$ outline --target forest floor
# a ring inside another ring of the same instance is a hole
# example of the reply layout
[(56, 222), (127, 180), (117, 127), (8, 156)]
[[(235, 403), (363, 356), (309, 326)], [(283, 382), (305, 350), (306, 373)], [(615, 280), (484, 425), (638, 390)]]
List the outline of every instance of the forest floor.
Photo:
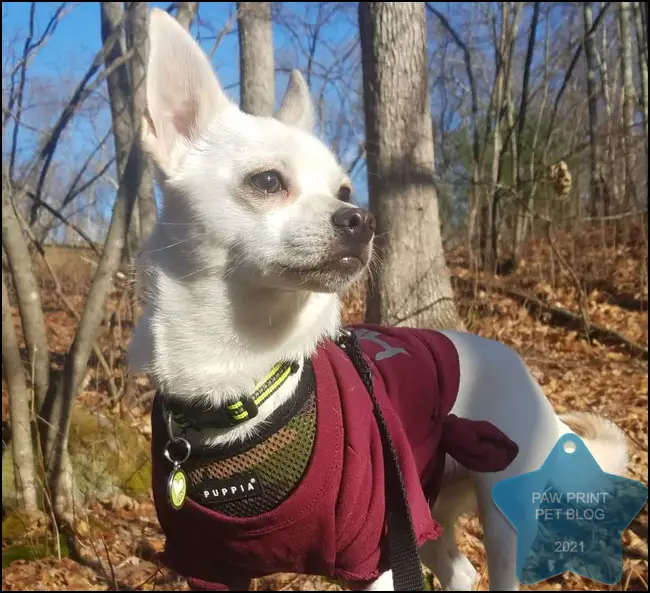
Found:
[[(520, 352), (557, 411), (577, 410), (597, 412), (616, 422), (628, 435), (631, 454), (630, 476), (647, 484), (648, 464), (648, 360), (611, 340), (588, 340), (574, 327), (568, 327), (564, 320), (521, 299), (522, 293), (553, 307), (569, 310), (648, 348), (648, 249), (644, 231), (625, 246), (607, 247), (599, 230), (556, 238), (557, 252), (545, 240), (531, 240), (517, 273), (503, 277), (490, 277), (470, 271), (461, 252), (447, 254), (458, 306), (469, 331), (502, 341)], [(187, 590), (186, 583), (156, 564), (156, 556), (164, 542), (147, 487), (126, 494), (114, 493), (80, 510), (74, 537), (61, 537), (58, 550), (44, 520), (27, 526), (13, 513), (3, 523), (3, 590)], [(108, 399), (106, 376), (94, 360), (78, 404), (94, 415), (118, 420), (146, 443), (150, 433), (149, 416), (152, 392), (147, 380), (137, 378), (127, 395), (115, 402)], [(623, 535), (624, 578), (616, 586), (607, 586), (567, 573), (523, 590), (648, 590), (648, 512), (647, 504)], [(94, 256), (83, 250), (52, 248), (48, 254), (71, 304), (81, 309)], [(52, 358), (60, 366), (77, 326), (73, 315), (63, 307), (50, 281), (43, 279), (42, 284)], [(124, 352), (130, 333), (129, 324), (115, 314), (105, 328), (99, 343), (115, 373), (114, 381), (119, 391), (122, 384)], [(489, 588), (481, 530), (475, 517), (463, 517), (459, 531), (460, 546), (481, 573), (480, 591)], [(256, 590), (336, 590), (340, 587), (315, 577), (282, 574), (252, 582)], [(364, 309), (363, 299), (357, 294), (346, 299), (346, 322), (361, 321)], [(8, 415), (6, 386), (3, 380), (3, 421)], [(109, 307), (118, 308), (119, 291), (114, 292)], [(577, 305), (584, 294), (582, 312)]]

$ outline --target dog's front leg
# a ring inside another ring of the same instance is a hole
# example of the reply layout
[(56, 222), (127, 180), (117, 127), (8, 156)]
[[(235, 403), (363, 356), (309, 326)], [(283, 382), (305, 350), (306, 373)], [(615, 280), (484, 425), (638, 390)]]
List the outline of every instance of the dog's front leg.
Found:
[(388, 570), (381, 575), (375, 580), (371, 582), (360, 590), (367, 591), (394, 591), (394, 585), (392, 571)]

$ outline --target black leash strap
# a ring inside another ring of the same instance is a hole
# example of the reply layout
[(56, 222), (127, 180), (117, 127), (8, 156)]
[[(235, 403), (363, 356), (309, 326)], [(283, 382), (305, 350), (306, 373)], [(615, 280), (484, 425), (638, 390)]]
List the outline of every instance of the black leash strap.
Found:
[(414, 530), (403, 477), (398, 458), (384, 417), (374, 394), (372, 373), (363, 357), (359, 342), (352, 331), (342, 329), (342, 336), (337, 343), (348, 355), (358, 372), (372, 400), (375, 415), (383, 445), (386, 461), (385, 465), (386, 505), (390, 558), (395, 591), (424, 591), (424, 581), (415, 532)]

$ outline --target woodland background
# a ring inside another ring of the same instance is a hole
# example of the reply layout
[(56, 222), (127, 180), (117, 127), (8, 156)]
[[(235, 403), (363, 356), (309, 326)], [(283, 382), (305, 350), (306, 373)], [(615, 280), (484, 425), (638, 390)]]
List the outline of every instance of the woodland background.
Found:
[[(147, 378), (125, 374), (125, 354), (140, 298), (132, 261), (154, 222), (159, 195), (135, 137), (144, 108), (147, 18), (152, 5), (166, 9), (193, 33), (210, 56), (223, 85), (248, 113), (271, 115), (282, 96), (291, 69), (298, 68), (305, 74), (317, 107), (317, 132), (331, 145), (355, 182), (356, 202), (368, 205), (377, 217), (381, 266), (371, 284), (361, 283), (345, 297), (345, 321), (377, 320), (427, 327), (457, 327), (503, 341), (521, 353), (557, 410), (593, 410), (617, 422), (627, 433), (632, 454), (630, 476), (648, 484), (648, 279), (647, 194), (648, 149), (647, 6), (640, 2), (339, 3), (85, 3), (3, 3), (2, 128), (3, 590), (185, 589), (185, 585), (155, 561), (163, 541), (150, 498), (149, 413), (154, 390)], [(647, 506), (624, 534), (624, 578), (614, 589), (648, 590)], [(461, 545), (482, 574), (480, 590), (488, 586), (480, 529), (474, 517), (463, 518)], [(336, 585), (303, 575), (280, 575), (254, 583), (259, 590), (336, 589)], [(603, 589), (600, 584), (565, 574), (530, 589)]]

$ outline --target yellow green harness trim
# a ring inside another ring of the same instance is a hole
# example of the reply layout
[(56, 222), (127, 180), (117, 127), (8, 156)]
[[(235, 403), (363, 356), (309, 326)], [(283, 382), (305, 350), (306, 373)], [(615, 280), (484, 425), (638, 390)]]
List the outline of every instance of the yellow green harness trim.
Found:
[(197, 431), (199, 426), (204, 425), (220, 428), (227, 428), (249, 420), (257, 416), (259, 407), (266, 401), (285, 383), (287, 379), (299, 369), (299, 363), (282, 361), (275, 364), (262, 380), (256, 384), (252, 393), (241, 396), (238, 400), (217, 409), (209, 409), (205, 410), (188, 408), (176, 411), (172, 407), (171, 414), (174, 421), (183, 429), (193, 428)]
[[(256, 384), (253, 393), (249, 396), (258, 407), (280, 388), (288, 378), (296, 370), (293, 364), (285, 361), (277, 363), (261, 381)], [(239, 422), (248, 419), (249, 413), (243, 402), (240, 400), (232, 404), (227, 405), (226, 408), (234, 421)]]

